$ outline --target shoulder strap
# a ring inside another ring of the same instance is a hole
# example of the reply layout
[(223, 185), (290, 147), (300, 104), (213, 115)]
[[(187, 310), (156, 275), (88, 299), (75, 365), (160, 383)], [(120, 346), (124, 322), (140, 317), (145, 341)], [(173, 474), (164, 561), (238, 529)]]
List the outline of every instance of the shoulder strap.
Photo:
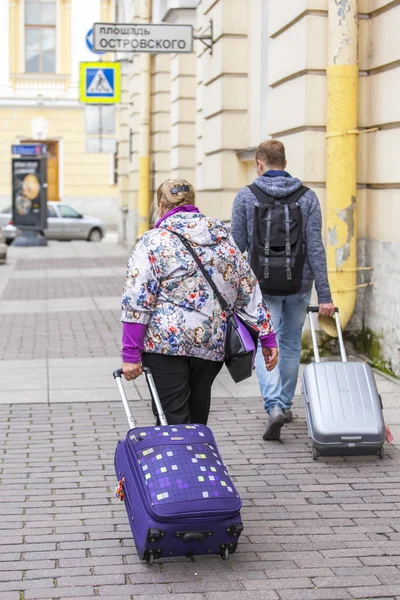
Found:
[(247, 186), (258, 200), (261, 202), (266, 202), (270, 203), (274, 202), (275, 199), (267, 194), (256, 185), (252, 184)]
[(200, 269), (202, 273), (212, 289), (222, 309), (223, 310), (228, 313), (232, 311), (231, 310), (228, 304), (219, 291), (217, 287), (209, 274), (205, 268), (199, 257), (193, 248), (188, 240), (176, 232), (171, 230), (167, 230), (171, 233), (175, 234), (181, 240), (183, 244), (191, 255)]

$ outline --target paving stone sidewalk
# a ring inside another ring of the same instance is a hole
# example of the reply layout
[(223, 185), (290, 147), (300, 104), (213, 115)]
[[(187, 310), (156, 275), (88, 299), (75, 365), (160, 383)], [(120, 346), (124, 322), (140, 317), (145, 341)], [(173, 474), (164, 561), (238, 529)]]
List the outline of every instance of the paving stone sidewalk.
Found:
[[(116, 347), (120, 328), (117, 316), (104, 323), (104, 312), (95, 305), (98, 318), (83, 337), (90, 339), (98, 327), (103, 340), (85, 344), (79, 336), (73, 345), (66, 333), (78, 334), (85, 314), (90, 319), (94, 301), (91, 287), (74, 310), (71, 298), (65, 297), (59, 311), (28, 297), (24, 299), (29, 315), (38, 319), (36, 329), (30, 321), (30, 350), (19, 331), (19, 343), (13, 347), (13, 329), (7, 320), (0, 323), (1, 340), (7, 349), (0, 364), (0, 565), (0, 600), (62, 600), (98, 597), (110, 600), (295, 600), (400, 599), (400, 450), (388, 444), (384, 460), (372, 457), (312, 459), (301, 397), (295, 398), (295, 420), (283, 430), (281, 443), (261, 441), (265, 417), (255, 378), (236, 387), (224, 371), (214, 388), (210, 423), (226, 463), (242, 497), (245, 529), (237, 552), (225, 563), (217, 557), (200, 557), (193, 563), (187, 559), (164, 560), (150, 568), (138, 560), (123, 505), (113, 495), (115, 484), (113, 456), (117, 440), (124, 436), (128, 425), (110, 373), (119, 363), (118, 352), (102, 353), (102, 346)], [(102, 269), (119, 268), (127, 253), (111, 244), (91, 244), (52, 245), (34, 253), (39, 277), (54, 268), (79, 270)], [(2, 291), (25, 270), (29, 258), (13, 249), (8, 270), (0, 273), (0, 317), (13, 319), (15, 332), (26, 315), (1, 298)], [(144, 380), (128, 387), (132, 409), (140, 425), (152, 423), (148, 392)], [(399, 422), (399, 388), (394, 381), (376, 375), (388, 422)], [(63, 350), (57, 354), (56, 343), (49, 353), (48, 338), (44, 323), (55, 317)], [(110, 314), (118, 297), (102, 299)], [(10, 342), (4, 343), (3, 327), (6, 321)], [(74, 347), (79, 348), (79, 355), (67, 354)]]

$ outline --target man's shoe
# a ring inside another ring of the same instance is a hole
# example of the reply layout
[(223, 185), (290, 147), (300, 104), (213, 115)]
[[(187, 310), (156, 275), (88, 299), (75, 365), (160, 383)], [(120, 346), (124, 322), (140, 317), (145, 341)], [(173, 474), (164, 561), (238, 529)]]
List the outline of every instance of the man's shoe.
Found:
[(266, 441), (275, 441), (280, 439), (280, 433), (281, 429), (285, 422), (285, 415), (281, 408), (276, 405), (270, 412), (266, 428), (263, 435), (263, 439)]
[(285, 423), (289, 423), (291, 422), (293, 418), (293, 414), (291, 410), (289, 410), (284, 413), (285, 421)]

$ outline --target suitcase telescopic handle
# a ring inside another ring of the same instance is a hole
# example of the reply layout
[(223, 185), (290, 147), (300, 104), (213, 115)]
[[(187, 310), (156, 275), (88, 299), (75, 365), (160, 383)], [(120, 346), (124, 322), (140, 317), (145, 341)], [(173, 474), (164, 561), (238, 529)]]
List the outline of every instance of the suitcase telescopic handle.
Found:
[[(307, 311), (309, 318), (311, 334), (312, 338), (313, 348), (315, 358), (315, 362), (320, 363), (320, 357), (315, 327), (314, 321), (313, 314), (319, 312), (319, 307), (309, 306), (307, 309)], [(338, 338), (341, 356), (343, 362), (347, 362), (347, 357), (343, 339), (342, 331), (340, 321), (339, 313), (339, 309), (335, 306), (335, 315), (334, 315)]]
[[(319, 307), (317, 306), (308, 306), (307, 309), (307, 313), (319, 313)], [(338, 313), (339, 311), (338, 307), (335, 307), (335, 313)]]
[(164, 426), (168, 425), (168, 423), (163, 410), (162, 406), (152, 373), (150, 369), (143, 366), (142, 369), (145, 375), (152, 398), (156, 407), (157, 412), (160, 424)]
[(135, 421), (132, 415), (130, 410), (128, 401), (122, 381), (122, 377), (123, 373), (122, 369), (118, 369), (113, 372), (113, 376), (116, 382), (120, 395), (125, 411), (128, 421), (130, 430), (136, 427)]
[[(146, 377), (147, 383), (153, 400), (156, 407), (159, 419), (161, 425), (168, 425), (162, 406), (157, 390), (151, 370), (146, 367), (141, 367)], [(116, 382), (126, 414), (130, 428), (136, 427), (135, 421), (130, 410), (128, 401), (122, 381), (122, 377), (123, 373), (122, 369), (117, 369), (112, 373)]]

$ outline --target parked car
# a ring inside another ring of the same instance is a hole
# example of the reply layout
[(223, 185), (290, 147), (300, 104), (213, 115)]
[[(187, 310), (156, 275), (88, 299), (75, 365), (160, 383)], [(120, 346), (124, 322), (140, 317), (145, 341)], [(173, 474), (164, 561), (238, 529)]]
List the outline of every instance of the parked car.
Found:
[(12, 242), (17, 236), (18, 232), (17, 228), (13, 225), (11, 220), (6, 226), (5, 226), (1, 228), (1, 230), (3, 234), (5, 239), (5, 243), (9, 246)]
[[(67, 204), (60, 202), (48, 202), (48, 228), (43, 232), (47, 239), (52, 240), (75, 240), (80, 239), (90, 241), (99, 241), (105, 236), (106, 227), (103, 221), (95, 217), (84, 216)], [(2, 227), (7, 243), (10, 244), (15, 238), (17, 234), (17, 229), (13, 224), (11, 210), (0, 212), (0, 227)]]
[(7, 246), (5, 242), (5, 237), (0, 227), (0, 264), (4, 264), (6, 262), (7, 254)]
[(0, 212), (0, 229), (4, 227), (9, 224), (10, 221), (12, 216), (11, 213), (11, 209), (9, 206), (8, 208), (2, 209)]

